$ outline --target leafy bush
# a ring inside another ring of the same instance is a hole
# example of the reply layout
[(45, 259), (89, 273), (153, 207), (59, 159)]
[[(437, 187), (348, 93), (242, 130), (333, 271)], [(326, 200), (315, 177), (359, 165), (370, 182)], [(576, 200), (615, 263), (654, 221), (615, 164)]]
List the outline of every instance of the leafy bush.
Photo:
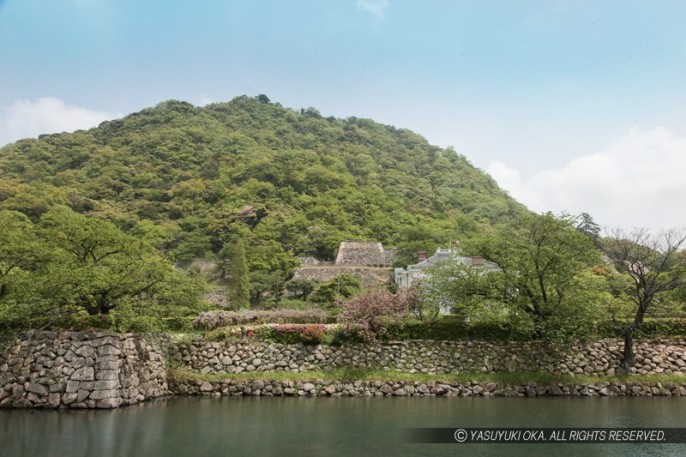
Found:
[(306, 324), (304, 325), (291, 325), (259, 326), (254, 329), (256, 338), (284, 344), (296, 344), (300, 343), (314, 345), (324, 342), (327, 335), (327, 326), (323, 324)]
[[(654, 337), (665, 337), (686, 336), (686, 318), (646, 318), (640, 331), (636, 336), (640, 338), (641, 336)], [(607, 338), (617, 338), (622, 336), (622, 330), (623, 326), (629, 324), (630, 320), (622, 321), (624, 320), (615, 321), (607, 320), (599, 323), (597, 327), (597, 336)]]
[[(373, 334), (375, 339), (384, 341), (395, 340), (424, 340), (445, 341), (468, 340), (503, 341), (526, 341), (532, 338), (532, 328), (527, 332), (522, 331), (522, 325), (505, 322), (481, 322), (474, 324), (467, 323), (460, 316), (442, 316), (434, 321), (422, 321), (413, 318), (395, 319), (380, 316), (374, 319), (378, 326)], [(320, 324), (288, 325), (261, 325), (246, 328), (246, 337), (286, 344), (331, 344), (336, 345), (362, 343), (370, 341), (370, 327), (357, 323), (351, 323), (338, 327)], [(686, 319), (660, 319), (646, 319), (644, 331), (641, 335), (647, 337), (669, 337), (686, 336)], [(241, 327), (222, 327), (207, 333), (205, 338), (212, 341), (229, 341), (241, 338)], [(599, 324), (596, 329), (596, 337), (605, 338), (616, 338), (622, 336), (618, 324), (611, 321), (606, 321)]]
[(483, 340), (524, 340), (528, 336), (518, 333), (518, 327), (500, 322), (487, 322), (469, 325), (461, 319), (447, 316), (433, 321), (407, 320), (399, 324), (390, 324), (385, 327), (384, 339), (391, 340), (458, 340), (474, 339)]
[(220, 327), (236, 325), (277, 323), (282, 324), (298, 324), (327, 323), (333, 321), (323, 309), (307, 309), (303, 310), (295, 309), (277, 309), (275, 310), (260, 310), (230, 311), (211, 311), (201, 313), (193, 322), (193, 328), (210, 330)]
[(350, 324), (336, 329), (331, 335), (330, 344), (338, 346), (346, 344), (355, 344), (367, 342), (366, 334), (362, 328), (353, 324)]
[(360, 279), (350, 274), (343, 274), (338, 276), (330, 281), (322, 283), (313, 291), (309, 297), (310, 302), (326, 305), (335, 304), (339, 300), (351, 297), (361, 291), (362, 285)]
[(343, 324), (351, 331), (359, 332), (363, 339), (369, 341), (383, 337), (387, 328), (392, 325), (401, 325), (403, 320), (410, 314), (412, 306), (407, 295), (393, 294), (387, 291), (381, 290), (371, 292), (351, 299), (343, 305), (343, 309), (338, 316), (338, 321)]
[[(520, 323), (500, 322), (481, 322), (469, 325), (456, 316), (444, 316), (433, 322), (424, 322), (416, 320), (406, 320), (399, 324), (388, 324), (385, 329), (384, 339), (395, 340), (425, 339), (430, 340), (461, 340), (465, 339), (519, 341), (531, 340), (533, 334), (532, 329), (525, 330)], [(654, 318), (645, 320), (640, 336), (649, 337), (681, 337), (686, 336), (686, 318)], [(615, 322), (608, 320), (597, 324), (593, 337), (600, 338), (618, 338), (622, 336), (621, 329), (622, 322)]]

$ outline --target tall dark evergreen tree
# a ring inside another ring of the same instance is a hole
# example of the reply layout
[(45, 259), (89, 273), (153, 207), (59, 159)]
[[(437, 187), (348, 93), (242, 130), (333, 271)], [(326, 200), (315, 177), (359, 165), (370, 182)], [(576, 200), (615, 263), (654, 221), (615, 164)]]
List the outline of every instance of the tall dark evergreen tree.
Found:
[(245, 244), (242, 239), (238, 239), (230, 248), (228, 269), (229, 283), (229, 303), (231, 308), (235, 309), (248, 308), (250, 305), (250, 286), (245, 251)]
[(582, 212), (577, 218), (576, 229), (581, 232), (585, 234), (594, 241), (594, 243), (597, 247), (601, 229), (599, 225), (598, 225), (588, 213)]

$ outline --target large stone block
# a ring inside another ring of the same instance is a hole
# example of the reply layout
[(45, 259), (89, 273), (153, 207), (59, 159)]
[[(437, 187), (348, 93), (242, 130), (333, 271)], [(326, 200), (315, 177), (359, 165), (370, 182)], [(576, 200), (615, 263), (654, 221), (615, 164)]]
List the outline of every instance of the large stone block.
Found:
[(98, 380), (117, 380), (119, 376), (118, 375), (118, 371), (116, 370), (99, 370), (101, 371), (97, 371), (95, 376), (97, 381)]
[(56, 392), (54, 393), (49, 394), (48, 399), (48, 406), (52, 408), (59, 408), (61, 402), (60, 401), (60, 393)]
[(62, 404), (66, 405), (70, 405), (76, 401), (78, 397), (76, 393), (64, 393), (61, 398)]
[(118, 362), (98, 362), (97, 364), (96, 362), (96, 367), (100, 370), (118, 370), (120, 367)]
[(107, 409), (116, 408), (120, 406), (122, 402), (121, 398), (108, 398), (106, 399), (98, 400), (96, 404), (96, 408)]
[(119, 381), (115, 379), (116, 380), (106, 380), (96, 381), (94, 385), (94, 389), (98, 390), (115, 389), (119, 387)]
[(66, 383), (62, 382), (53, 382), (49, 384), (50, 393), (61, 393), (64, 391)]
[(113, 346), (109, 345), (102, 345), (104, 346), (99, 346), (97, 350), (98, 356), (119, 355), (121, 354), (121, 350)]
[(97, 338), (93, 340), (91, 344), (95, 347), (99, 347), (105, 345), (116, 345), (119, 343), (119, 339), (112, 336), (105, 336), (103, 337)]
[(66, 393), (75, 393), (79, 390), (80, 383), (79, 381), (75, 381), (71, 380), (73, 381), (68, 381), (66, 385)]
[(95, 349), (89, 345), (83, 345), (75, 351), (76, 354), (82, 357), (90, 357), (94, 355), (95, 353)]
[(28, 391), (31, 392), (38, 394), (40, 396), (44, 396), (49, 394), (49, 387), (45, 385), (36, 383), (31, 383), (28, 388)]
[(78, 381), (90, 381), (94, 380), (94, 371), (93, 367), (84, 367), (75, 371), (71, 376), (71, 380)]
[(116, 398), (120, 397), (118, 390), (114, 389), (110, 389), (106, 390), (95, 390), (90, 394), (89, 398), (93, 400), (98, 400)]
[(84, 402), (91, 394), (91, 390), (80, 389), (77, 393), (77, 402), (80, 403)]
[(33, 405), (31, 401), (25, 398), (21, 398), (13, 402), (12, 405), (15, 408), (31, 408)]

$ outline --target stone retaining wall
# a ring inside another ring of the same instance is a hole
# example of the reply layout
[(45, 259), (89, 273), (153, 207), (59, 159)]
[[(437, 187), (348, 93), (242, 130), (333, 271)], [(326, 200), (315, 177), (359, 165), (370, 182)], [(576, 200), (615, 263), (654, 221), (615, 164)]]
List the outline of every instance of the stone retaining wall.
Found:
[[(467, 372), (532, 372), (543, 371), (557, 374), (576, 375), (614, 375), (619, 373), (623, 341), (607, 339), (588, 344), (575, 344), (565, 348), (552, 348), (535, 342), (435, 341), (407, 341), (377, 345), (315, 346), (274, 344), (256, 341), (223, 343), (217, 342), (196, 342), (176, 345), (172, 350), (173, 358), (185, 368), (201, 373), (227, 373), (284, 371), (295, 372), (344, 368), (381, 368), (413, 373), (445, 374)], [(629, 372), (638, 374), (686, 373), (686, 340), (652, 340), (635, 342), (636, 364)]]
[[(607, 339), (588, 344), (575, 344), (565, 349), (548, 347), (533, 342), (408, 341), (374, 345), (325, 346), (285, 345), (257, 341), (227, 342), (158, 343), (130, 334), (67, 332), (57, 333), (43, 332), (31, 334), (18, 340), (0, 355), (0, 407), (75, 408), (115, 408), (168, 394), (166, 352), (167, 348), (178, 366), (197, 373), (286, 372), (356, 368), (388, 369), (411, 373), (450, 374), (465, 372), (545, 372), (570, 375), (613, 375), (618, 373), (622, 341)], [(390, 383), (366, 381), (347, 382), (314, 380), (310, 382), (274, 381), (170, 381), (169, 389), (175, 394), (236, 395), (348, 396), (421, 396), (425, 395), (476, 396), (601, 395), (646, 396), (657, 395), (686, 396), (686, 376), (684, 383), (605, 382), (560, 384), (541, 386), (531, 383), (519, 385), (502, 385), (491, 382), (398, 382)], [(686, 340), (652, 340), (636, 342), (636, 364), (630, 371), (637, 374), (686, 373)]]
[(686, 396), (686, 383), (605, 382), (593, 383), (560, 383), (549, 385), (541, 385), (533, 382), (524, 384), (508, 385), (491, 382), (428, 382), (332, 381), (315, 380), (309, 381), (265, 381), (261, 380), (243, 381), (230, 380), (216, 381), (185, 381), (171, 380), (170, 388), (176, 395), (242, 396), (341, 397), (373, 397), (402, 397), (419, 396), (504, 397), (569, 396)]
[(166, 373), (167, 369), (166, 360), (159, 345), (130, 334), (69, 332), (58, 333), (42, 332), (29, 335), (25, 338), (18, 340), (0, 355), (0, 407), (81, 408), (114, 408), (161, 396), (167, 393)]

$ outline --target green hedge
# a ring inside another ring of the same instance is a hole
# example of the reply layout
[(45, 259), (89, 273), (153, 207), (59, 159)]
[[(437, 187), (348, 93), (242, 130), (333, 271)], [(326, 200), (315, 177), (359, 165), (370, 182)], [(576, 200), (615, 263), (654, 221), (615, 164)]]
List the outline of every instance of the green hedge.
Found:
[[(384, 323), (384, 330), (376, 337), (384, 341), (399, 340), (430, 340), (443, 341), (466, 340), (515, 341), (531, 340), (531, 335), (523, 332), (506, 323), (482, 323), (469, 325), (456, 316), (443, 316), (435, 321), (424, 321), (412, 320), (401, 323), (394, 322)], [(250, 328), (248, 336), (283, 344), (344, 344), (365, 342), (364, 336), (353, 326), (343, 327), (334, 330), (328, 329), (322, 324), (291, 324), (289, 325), (261, 325)], [(686, 337), (686, 318), (653, 318), (645, 320), (642, 330), (635, 335), (637, 338), (646, 337)], [(621, 322), (604, 321), (598, 324), (593, 338), (620, 338), (622, 334)], [(222, 327), (206, 334), (206, 338), (212, 340), (223, 340), (238, 339), (240, 335), (240, 328)]]
[(509, 325), (505, 323), (495, 323), (472, 325), (468, 325), (461, 319), (447, 315), (435, 321), (424, 321), (412, 320), (400, 324), (394, 323), (386, 326), (386, 339), (393, 340), (423, 339), (432, 340), (462, 340), (469, 339), (492, 340), (516, 340), (523, 339), (524, 335), (522, 335)]
[[(482, 323), (471, 325), (467, 325), (460, 319), (450, 316), (445, 316), (433, 322), (415, 321), (409, 321), (402, 324), (387, 324), (385, 339), (392, 340), (424, 339), (431, 340), (463, 340), (467, 339), (486, 340), (506, 340), (513, 341), (530, 339), (531, 335), (520, 331), (507, 323)], [(677, 337), (686, 336), (686, 318), (647, 318), (640, 332), (637, 332), (636, 337)], [(629, 322), (619, 322), (605, 321), (598, 324), (595, 335), (600, 338), (618, 338), (622, 336), (622, 325)]]
[[(636, 338), (645, 337), (673, 337), (686, 336), (686, 318), (646, 318), (640, 331), (635, 334)], [(598, 337), (609, 338), (614, 338), (623, 336), (623, 326), (631, 322), (629, 321), (622, 321), (614, 322), (609, 320), (599, 323), (597, 330)]]

